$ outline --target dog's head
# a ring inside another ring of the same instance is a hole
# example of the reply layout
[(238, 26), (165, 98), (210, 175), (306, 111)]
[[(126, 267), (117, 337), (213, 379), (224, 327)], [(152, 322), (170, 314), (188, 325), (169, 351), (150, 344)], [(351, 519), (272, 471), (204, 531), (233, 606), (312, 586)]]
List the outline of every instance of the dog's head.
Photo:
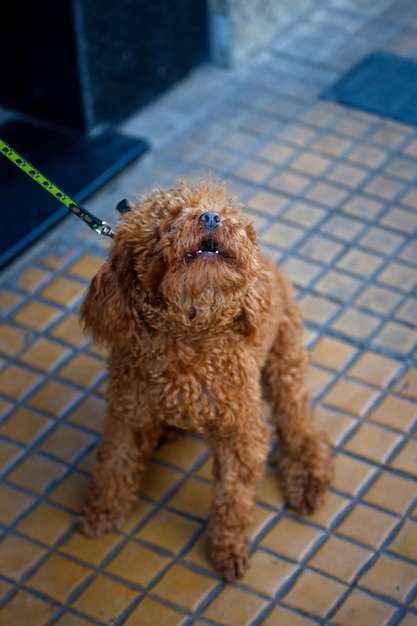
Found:
[(242, 311), (243, 301), (258, 272), (258, 244), (253, 226), (239, 211), (237, 206), (226, 198), (224, 189), (209, 182), (189, 188), (184, 186), (168, 191), (157, 191), (147, 199), (124, 210), (106, 262), (92, 281), (81, 310), (82, 319), (97, 340), (109, 344), (112, 335), (122, 333), (128, 338), (141, 321), (158, 328), (171, 328), (174, 323), (190, 327), (216, 319), (218, 323), (231, 317), (238, 318)]

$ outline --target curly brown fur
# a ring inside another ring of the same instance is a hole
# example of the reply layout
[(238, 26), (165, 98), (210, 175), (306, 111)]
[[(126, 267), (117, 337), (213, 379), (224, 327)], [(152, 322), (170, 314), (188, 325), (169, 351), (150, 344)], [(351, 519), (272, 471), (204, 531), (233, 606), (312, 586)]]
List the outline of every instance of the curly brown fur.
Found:
[[(80, 525), (86, 536), (98, 536), (119, 527), (137, 497), (150, 456), (165, 432), (188, 431), (203, 434), (213, 455), (214, 494), (209, 524), (210, 551), (213, 564), (228, 582), (243, 575), (249, 563), (245, 531), (253, 519), (256, 485), (263, 471), (269, 447), (269, 429), (260, 407), (262, 398), (269, 400), (279, 445), (285, 493), (289, 504), (303, 513), (317, 508), (333, 475), (329, 446), (323, 433), (312, 424), (305, 382), (307, 356), (302, 343), (302, 323), (292, 290), (282, 271), (261, 255), (253, 227), (226, 196), (223, 188), (210, 183), (202, 183), (190, 188), (184, 186), (168, 191), (158, 191), (123, 215), (110, 250), (109, 257), (91, 283), (81, 309), (81, 321), (95, 340), (109, 347), (108, 415), (103, 439), (100, 444)], [(206, 212), (219, 214), (211, 232), (199, 217)]]

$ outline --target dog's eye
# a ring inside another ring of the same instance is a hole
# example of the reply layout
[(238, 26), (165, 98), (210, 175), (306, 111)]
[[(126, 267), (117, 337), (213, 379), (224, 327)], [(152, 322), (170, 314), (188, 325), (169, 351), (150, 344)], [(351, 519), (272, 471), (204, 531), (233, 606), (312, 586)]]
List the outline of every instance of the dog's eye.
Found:
[(167, 233), (175, 231), (176, 228), (174, 224), (170, 224), (166, 227), (165, 232), (167, 232)]

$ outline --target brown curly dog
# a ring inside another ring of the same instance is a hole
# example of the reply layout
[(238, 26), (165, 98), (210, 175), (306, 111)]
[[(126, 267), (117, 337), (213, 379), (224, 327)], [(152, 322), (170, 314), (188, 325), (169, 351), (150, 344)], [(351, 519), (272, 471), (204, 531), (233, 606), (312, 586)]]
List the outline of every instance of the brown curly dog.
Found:
[(208, 528), (211, 558), (219, 573), (229, 582), (243, 575), (248, 565), (248, 549), (244, 532), (253, 520), (256, 485), (261, 476), (269, 448), (269, 428), (261, 410), (261, 398), (271, 403), (271, 416), (279, 443), (280, 465), (287, 502), (301, 513), (313, 511), (320, 503), (333, 474), (327, 437), (312, 424), (305, 382), (307, 355), (302, 342), (303, 326), (291, 287), (281, 270), (261, 255), (253, 226), (226, 197), (223, 187), (212, 183), (200, 183), (191, 188), (184, 186), (168, 191), (158, 191), (123, 214), (106, 261), (92, 281), (81, 308), (81, 321), (96, 341), (108, 347), (108, 413), (104, 434), (99, 446), (80, 526), (85, 535), (95, 538), (120, 526), (136, 500), (150, 456), (158, 443), (174, 429), (202, 434), (213, 456), (214, 494)]

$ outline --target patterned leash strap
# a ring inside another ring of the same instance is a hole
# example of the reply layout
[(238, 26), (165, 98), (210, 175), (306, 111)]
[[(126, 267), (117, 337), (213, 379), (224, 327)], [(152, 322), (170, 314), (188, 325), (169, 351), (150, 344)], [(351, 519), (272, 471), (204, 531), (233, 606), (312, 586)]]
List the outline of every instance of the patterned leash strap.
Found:
[(104, 221), (100, 220), (66, 194), (28, 161), (24, 158), (8, 144), (0, 138), (0, 152), (26, 174), (36, 182), (44, 189), (57, 199), (98, 234), (114, 238), (114, 233), (111, 227)]

